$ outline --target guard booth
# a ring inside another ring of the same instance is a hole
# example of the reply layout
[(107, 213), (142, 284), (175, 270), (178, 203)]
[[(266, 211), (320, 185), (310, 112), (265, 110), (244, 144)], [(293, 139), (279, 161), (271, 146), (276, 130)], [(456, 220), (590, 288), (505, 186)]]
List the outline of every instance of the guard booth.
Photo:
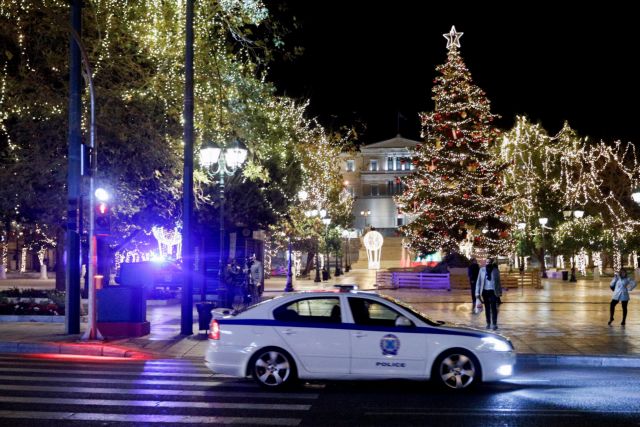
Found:
[(107, 286), (97, 291), (98, 305), (98, 328), (102, 334), (108, 337), (137, 337), (146, 335), (150, 333), (150, 325), (146, 318), (146, 290), (159, 286), (178, 286), (182, 279), (177, 269), (172, 269), (162, 263), (149, 262), (121, 263), (119, 275), (116, 279), (117, 286)]

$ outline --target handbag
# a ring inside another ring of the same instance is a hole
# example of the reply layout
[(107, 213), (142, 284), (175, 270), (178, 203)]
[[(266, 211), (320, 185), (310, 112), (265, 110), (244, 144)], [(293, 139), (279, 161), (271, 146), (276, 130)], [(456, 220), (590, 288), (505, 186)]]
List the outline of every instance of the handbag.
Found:
[(482, 312), (483, 308), (483, 302), (478, 297), (474, 311), (474, 313), (478, 314), (478, 313)]

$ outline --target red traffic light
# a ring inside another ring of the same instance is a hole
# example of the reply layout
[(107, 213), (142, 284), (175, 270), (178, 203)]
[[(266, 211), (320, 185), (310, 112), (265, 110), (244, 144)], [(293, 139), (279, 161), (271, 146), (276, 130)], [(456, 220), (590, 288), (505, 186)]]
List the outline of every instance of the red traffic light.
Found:
[(108, 213), (108, 205), (104, 202), (102, 202), (97, 205), (97, 212), (100, 214), (104, 215)]
[(105, 202), (100, 202), (95, 205), (95, 209), (94, 228), (95, 235), (101, 236), (111, 235), (110, 216), (110, 209), (109, 205)]

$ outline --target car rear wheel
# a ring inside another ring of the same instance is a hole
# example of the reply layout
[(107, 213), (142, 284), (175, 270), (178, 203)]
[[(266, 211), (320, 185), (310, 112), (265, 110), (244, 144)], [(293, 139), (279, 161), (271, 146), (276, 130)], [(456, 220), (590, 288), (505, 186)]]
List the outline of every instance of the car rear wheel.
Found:
[(446, 388), (459, 390), (467, 389), (480, 383), (481, 373), (480, 365), (476, 357), (469, 352), (462, 349), (454, 349), (446, 352), (438, 357), (433, 367), (432, 378), (438, 383)]
[(283, 350), (278, 348), (266, 348), (257, 352), (251, 360), (250, 365), (252, 376), (261, 386), (268, 388), (284, 388), (292, 385), (297, 381), (297, 376), (295, 364), (291, 356)]

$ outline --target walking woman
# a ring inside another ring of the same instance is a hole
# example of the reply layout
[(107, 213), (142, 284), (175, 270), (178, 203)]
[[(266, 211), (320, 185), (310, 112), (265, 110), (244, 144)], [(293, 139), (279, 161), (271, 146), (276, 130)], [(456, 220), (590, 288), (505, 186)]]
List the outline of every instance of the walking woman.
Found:
[(480, 298), (484, 305), (487, 325), (486, 328), (490, 328), (494, 330), (498, 329), (497, 320), (498, 310), (497, 308), (499, 299), (502, 295), (499, 270), (497, 265), (493, 263), (493, 259), (487, 258), (485, 262), (485, 266), (480, 269), (476, 284), (476, 298)]
[(610, 286), (611, 290), (614, 292), (610, 304), (610, 319), (607, 325), (611, 325), (614, 319), (614, 314), (615, 308), (619, 301), (621, 302), (623, 313), (621, 325), (625, 326), (627, 314), (627, 309), (629, 298), (629, 291), (633, 290), (636, 286), (635, 282), (627, 276), (627, 272), (625, 269), (621, 269), (619, 274), (615, 274)]

